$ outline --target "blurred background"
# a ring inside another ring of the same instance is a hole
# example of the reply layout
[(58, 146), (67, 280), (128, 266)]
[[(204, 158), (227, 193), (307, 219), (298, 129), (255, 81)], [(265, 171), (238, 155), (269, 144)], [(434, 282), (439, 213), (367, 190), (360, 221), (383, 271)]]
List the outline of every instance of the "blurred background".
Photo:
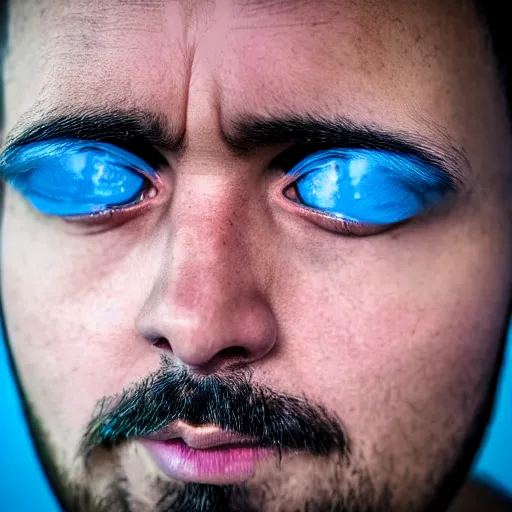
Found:
[[(18, 393), (9, 366), (6, 348), (0, 332), (0, 388), (2, 392), (2, 403), (4, 410), (0, 424), (0, 438), (4, 440), (4, 447), (0, 456), (0, 512), (59, 512), (56, 501), (50, 491), (39, 463), (25, 422)], [(512, 331), (509, 331), (509, 340), (492, 419), (473, 468), (472, 475), (482, 479), (512, 496)]]

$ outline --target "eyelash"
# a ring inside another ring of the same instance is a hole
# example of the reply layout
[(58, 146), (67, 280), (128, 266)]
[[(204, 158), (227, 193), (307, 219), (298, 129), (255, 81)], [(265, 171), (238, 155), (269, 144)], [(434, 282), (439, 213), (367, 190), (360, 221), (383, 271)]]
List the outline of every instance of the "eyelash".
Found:
[[(159, 151), (152, 147), (134, 142), (133, 146), (122, 143), (105, 139), (100, 142), (109, 143), (142, 159), (153, 168), (156, 177), (151, 177), (146, 173), (139, 171), (146, 181), (146, 186), (139, 197), (131, 204), (119, 206), (113, 206), (104, 211), (61, 217), (66, 221), (72, 223), (78, 222), (88, 224), (116, 221), (122, 222), (144, 211), (150, 206), (148, 199), (154, 204), (154, 199), (162, 194), (164, 185), (159, 169), (170, 164)], [(319, 145), (309, 147), (301, 146), (289, 148), (277, 155), (270, 165), (271, 169), (283, 172), (286, 168), (290, 169), (303, 158), (320, 149)], [(147, 197), (153, 191), (153, 196)]]
[(151, 206), (154, 202), (158, 201), (157, 197), (160, 195), (165, 187), (164, 182), (161, 177), (160, 169), (169, 165), (167, 159), (155, 148), (144, 141), (139, 141), (137, 138), (130, 141), (122, 141), (105, 138), (101, 142), (107, 143), (134, 155), (147, 163), (154, 170), (154, 176), (149, 175), (143, 171), (139, 171), (145, 180), (145, 185), (138, 198), (128, 205), (117, 206), (113, 206), (104, 211), (64, 217), (64, 220), (70, 223), (80, 222), (86, 224), (96, 224), (105, 221), (112, 222), (115, 224), (120, 224), (136, 216), (141, 214)]
[[(277, 182), (272, 192), (275, 200), (287, 211), (296, 216), (300, 216), (311, 222), (321, 228), (336, 234), (341, 234), (345, 236), (363, 237), (378, 234), (396, 227), (404, 222), (388, 225), (383, 225), (363, 224), (343, 219), (310, 207), (299, 202), (296, 188), (296, 184), (300, 175), (287, 173), (301, 160), (319, 149), (316, 148), (308, 153), (303, 147), (295, 154), (292, 147), (290, 154), (283, 156), (290, 162), (297, 160), (293, 165), (289, 164), (289, 167), (279, 169), (287, 174)], [(289, 197), (290, 190), (294, 193), (296, 197)], [(281, 160), (281, 154), (277, 157)], [(296, 155), (304, 155), (299, 157)]]
[(114, 227), (134, 218), (142, 214), (158, 202), (165, 189), (165, 185), (159, 173), (155, 170), (155, 177), (149, 177), (146, 173), (141, 173), (146, 181), (145, 186), (137, 198), (130, 204), (118, 206), (110, 206), (107, 210), (85, 214), (63, 216), (62, 219), (69, 224), (100, 225), (109, 224), (109, 227)]
[[(334, 231), (358, 235), (371, 231), (371, 227), (367, 225), (360, 225), (355, 222), (344, 221), (327, 214), (323, 214), (285, 196), (284, 193), (293, 186), (293, 181), (298, 178), (285, 175), (303, 159), (315, 152), (333, 147), (331, 145), (305, 145), (289, 147), (276, 156), (269, 165), (270, 170), (285, 174), (284, 180), (279, 180), (278, 187), (281, 198), (285, 197), (286, 203), (293, 203), (297, 213), (312, 217), (311, 221), (328, 225), (324, 228)], [(156, 149), (143, 147), (143, 153), (138, 146), (130, 149), (125, 145), (116, 144), (115, 145), (145, 160), (155, 170), (155, 177), (150, 177), (145, 173), (141, 172), (147, 183), (146, 187), (139, 198), (132, 205), (114, 206), (105, 211), (64, 217), (68, 222), (76, 222), (95, 223), (104, 221), (118, 220), (122, 221), (141, 213), (149, 207), (147, 196), (153, 189), (155, 195), (149, 198), (153, 200), (161, 194), (164, 184), (159, 169), (164, 165), (169, 165), (166, 159)], [(382, 230), (382, 226), (376, 226), (375, 230)]]
[[(344, 235), (361, 236), (374, 235), (392, 229), (407, 220), (377, 224), (344, 219), (339, 216), (301, 202), (298, 186), (300, 180), (305, 174), (301, 169), (300, 162), (315, 153), (327, 150), (338, 151), (331, 146), (315, 144), (304, 145), (287, 147), (270, 162), (268, 167), (275, 177), (275, 171), (282, 175), (281, 179), (273, 180), (275, 184), (274, 197), (284, 208), (295, 215), (300, 216), (328, 231)], [(147, 164), (134, 169), (144, 180), (143, 188), (136, 198), (129, 203), (113, 205), (104, 210), (70, 215), (60, 215), (62, 219), (70, 223), (90, 224), (115, 226), (133, 218), (143, 213), (158, 201), (165, 201), (167, 183), (163, 176), (163, 167), (169, 167), (168, 162), (160, 152), (154, 148), (141, 147), (134, 142), (132, 147), (128, 148), (126, 144), (119, 144), (114, 141), (101, 140), (101, 143), (108, 144), (131, 154)], [(341, 152), (350, 149), (368, 149), (359, 147), (338, 148)], [(298, 165), (297, 172), (290, 172)]]
[[(323, 229), (336, 234), (358, 237), (376, 235), (393, 228), (402, 222), (390, 225), (382, 225), (364, 224), (346, 220), (310, 207), (300, 202), (296, 188), (297, 182), (301, 175), (297, 173), (289, 174), (292, 169), (304, 159), (316, 152), (333, 149), (333, 145), (323, 144), (303, 144), (289, 147), (273, 159), (270, 165), (271, 170), (284, 173), (283, 178), (277, 182), (273, 192), (274, 199), (286, 210), (293, 215), (302, 217)], [(364, 149), (359, 146), (343, 147), (343, 149)], [(291, 191), (296, 197), (289, 197)]]
[[(354, 236), (359, 237), (375, 235), (400, 227), (418, 217), (423, 217), (439, 203), (424, 203), (424, 210), (416, 215), (389, 223), (373, 224), (369, 222), (360, 222), (343, 218), (325, 211), (309, 206), (300, 200), (300, 194), (297, 187), (301, 178), (307, 174), (300, 171), (290, 173), (294, 168), (299, 165), (301, 161), (318, 152), (333, 150), (333, 146), (324, 144), (292, 146), (276, 157), (270, 166), (286, 174), (279, 182), (273, 190), (274, 196), (281, 206), (291, 213), (302, 217), (325, 230), (346, 236)], [(456, 188), (449, 178), (445, 176), (437, 169), (442, 177), (438, 192), (442, 191), (442, 202), (446, 204), (449, 197), (453, 197)], [(369, 150), (369, 148), (358, 145), (349, 145), (338, 150)], [(416, 156), (401, 152), (400, 156), (409, 157), (414, 160), (418, 160)], [(426, 164), (420, 160), (420, 164), (430, 166), (435, 170), (436, 164)], [(397, 155), (392, 151), (388, 152), (392, 155)]]

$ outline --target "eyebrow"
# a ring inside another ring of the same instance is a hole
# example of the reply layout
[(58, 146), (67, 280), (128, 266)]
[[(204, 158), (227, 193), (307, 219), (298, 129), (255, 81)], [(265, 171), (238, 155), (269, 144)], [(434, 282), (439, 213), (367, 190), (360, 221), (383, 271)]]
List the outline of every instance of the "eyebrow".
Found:
[(39, 120), (25, 128), (15, 135), (7, 138), (5, 146), (0, 155), (0, 173), (13, 155), (23, 150), (28, 145), (59, 139), (72, 139), (111, 143), (130, 151), (155, 166), (164, 163), (164, 158), (155, 148), (160, 148), (179, 153), (183, 150), (184, 142), (184, 134), (168, 124), (164, 116), (149, 112), (137, 111), (106, 111), (81, 112), (76, 114), (55, 116), (51, 115), (46, 119)]
[(228, 145), (241, 154), (251, 153), (261, 147), (279, 144), (288, 144), (294, 146), (329, 148), (337, 147), (344, 148), (369, 149), (410, 155), (429, 165), (434, 166), (444, 173), (454, 187), (465, 188), (471, 168), (465, 149), (454, 141), (447, 133), (437, 126), (429, 126), (434, 136), (396, 130), (392, 131), (378, 127), (356, 123), (346, 118), (330, 118), (314, 115), (293, 115), (280, 118), (262, 117), (255, 117), (251, 115), (242, 115), (223, 132)]
[[(279, 145), (298, 146), (306, 149), (331, 147), (370, 149), (411, 155), (443, 172), (455, 188), (465, 187), (468, 172), (471, 168), (464, 149), (456, 144), (450, 136), (439, 128), (434, 128), (435, 137), (400, 131), (393, 132), (374, 126), (358, 124), (346, 118), (329, 118), (316, 115), (287, 115), (280, 117), (266, 117), (246, 114), (222, 127), (225, 144), (242, 157), (264, 147)], [(127, 149), (156, 167), (166, 162), (156, 147), (177, 153), (178, 158), (185, 150), (185, 134), (172, 127), (163, 115), (148, 112), (120, 111), (83, 112), (79, 114), (55, 116), (35, 123), (24, 129), (17, 135), (8, 137), (6, 145), (0, 156), (0, 175), (13, 156), (29, 144), (64, 138), (102, 142), (108, 142)]]

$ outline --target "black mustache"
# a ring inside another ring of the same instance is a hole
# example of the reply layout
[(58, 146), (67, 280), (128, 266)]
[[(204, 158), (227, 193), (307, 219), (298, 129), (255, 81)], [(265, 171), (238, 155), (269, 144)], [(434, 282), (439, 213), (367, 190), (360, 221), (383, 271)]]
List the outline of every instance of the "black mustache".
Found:
[(241, 435), (254, 438), (259, 445), (284, 450), (305, 451), (315, 455), (325, 455), (337, 451), (348, 457), (349, 451), (349, 442), (339, 419), (323, 406), (311, 403), (306, 398), (276, 393), (266, 387), (252, 384), (249, 371), (237, 370), (227, 373), (204, 376), (192, 375), (185, 369), (163, 355), (161, 368), (142, 381), (125, 390), (121, 394), (101, 399), (82, 439), (79, 453), (87, 459), (96, 447), (109, 448), (126, 440), (151, 434), (174, 421), (181, 420), (195, 426), (212, 424)]

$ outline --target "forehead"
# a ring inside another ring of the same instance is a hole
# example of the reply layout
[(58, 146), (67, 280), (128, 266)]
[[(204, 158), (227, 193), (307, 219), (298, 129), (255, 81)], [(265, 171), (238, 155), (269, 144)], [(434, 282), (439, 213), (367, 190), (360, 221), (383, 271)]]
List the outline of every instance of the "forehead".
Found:
[(173, 123), (185, 126), (188, 107), (199, 91), (209, 104), (215, 103), (226, 117), (249, 110), (260, 115), (276, 112), (318, 111), (406, 129), (420, 118), (436, 118), (436, 111), (451, 109), (450, 93), (474, 81), (475, 65), (470, 62), (482, 60), (483, 46), (473, 11), (461, 3), (430, 0), (355, 1), (343, 0), (160, 0), (138, 1), (133, 0), (47, 1), (14, 0), (11, 7), (10, 50), (6, 68), (7, 132), (19, 119), (52, 111), (63, 112), (84, 107), (132, 108), (157, 111), (173, 118)]

